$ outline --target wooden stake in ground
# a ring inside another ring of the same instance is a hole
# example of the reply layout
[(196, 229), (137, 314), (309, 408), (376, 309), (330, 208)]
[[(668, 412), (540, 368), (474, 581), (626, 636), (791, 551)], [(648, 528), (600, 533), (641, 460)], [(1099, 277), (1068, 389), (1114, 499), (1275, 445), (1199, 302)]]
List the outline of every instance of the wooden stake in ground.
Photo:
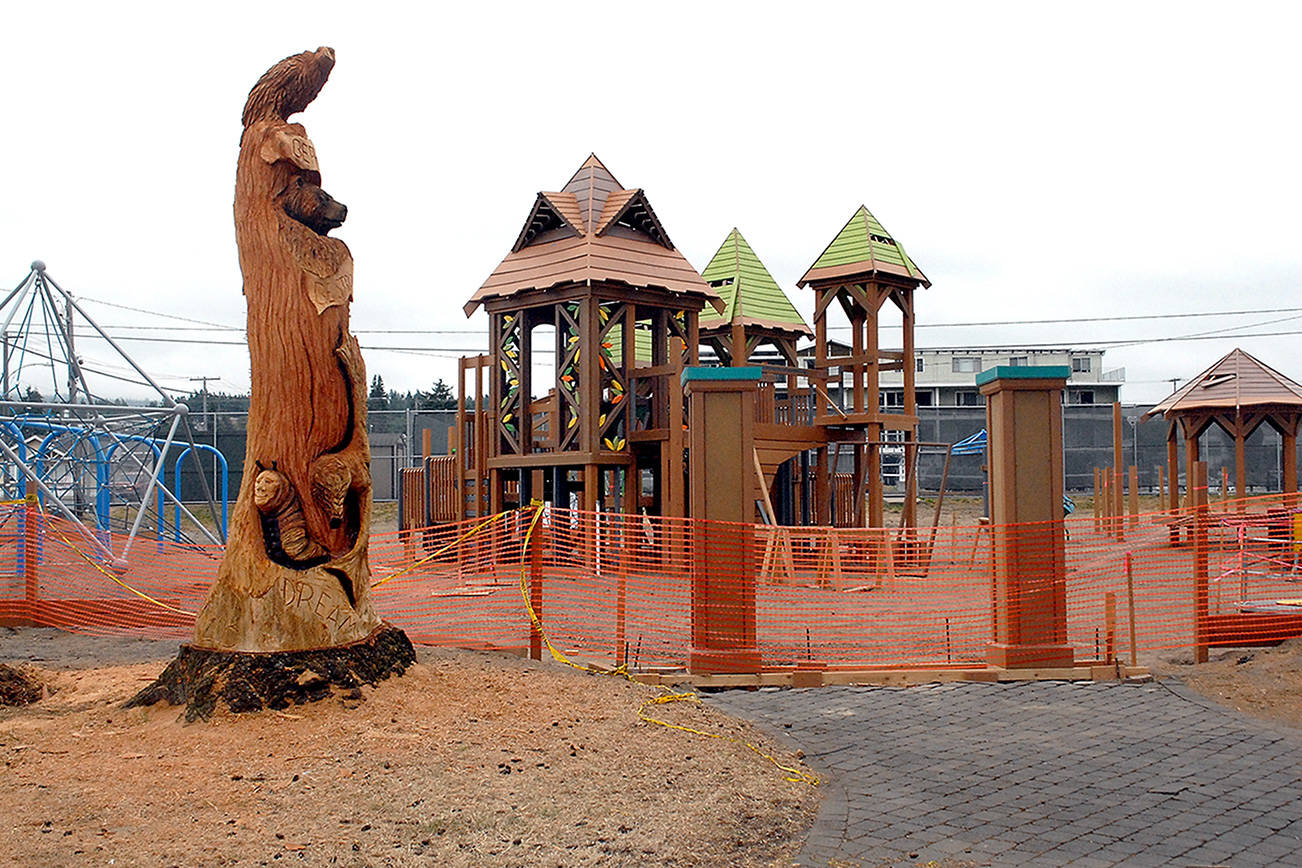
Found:
[[(195, 640), (160, 679), (201, 677), (213, 654), (222, 660), (271, 652), (279, 671), (287, 665), (284, 654), (336, 650), (345, 655), (365, 656), (368, 673), (376, 669), (376, 653), (391, 655), (376, 671), (401, 670), (412, 657), (407, 637), (381, 622), (372, 605), (368, 558), (369, 526), (372, 500), (366, 420), (367, 381), (358, 343), (348, 329), (354, 263), (345, 244), (327, 234), (343, 223), (347, 210), (323, 190), (315, 150), (302, 125), (287, 122), (315, 98), (335, 65), (332, 48), (287, 57), (262, 76), (247, 97), (236, 181), (235, 226), (246, 299), (252, 385), (244, 475), (219, 576), (197, 617)], [(336, 678), (318, 666), (302, 678), (319, 692)], [(193, 705), (192, 684), (159, 696)], [(273, 708), (283, 697), (264, 697)]]

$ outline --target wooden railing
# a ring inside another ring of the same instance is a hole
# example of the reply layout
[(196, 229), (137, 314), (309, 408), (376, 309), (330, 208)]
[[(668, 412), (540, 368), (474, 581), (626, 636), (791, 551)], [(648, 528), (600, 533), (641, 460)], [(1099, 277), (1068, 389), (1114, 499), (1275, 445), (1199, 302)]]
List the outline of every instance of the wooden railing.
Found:
[(756, 402), (755, 418), (757, 423), (799, 426), (809, 426), (822, 409), (826, 392), (826, 374), (813, 369), (762, 365), (763, 371)]

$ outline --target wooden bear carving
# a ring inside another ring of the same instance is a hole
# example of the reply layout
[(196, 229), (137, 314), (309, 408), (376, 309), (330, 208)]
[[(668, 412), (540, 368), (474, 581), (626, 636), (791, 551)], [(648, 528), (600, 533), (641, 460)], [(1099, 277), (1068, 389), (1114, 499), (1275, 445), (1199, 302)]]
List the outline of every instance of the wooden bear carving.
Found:
[(371, 493), (366, 419), (366, 373), (357, 342), (348, 329), (354, 262), (345, 244), (328, 233), (342, 225), (348, 209), (324, 191), (316, 151), (303, 126), (287, 120), (314, 100), (335, 65), (334, 50), (322, 48), (289, 57), (272, 67), (253, 87), (245, 107), (234, 204), (236, 235), (245, 291), (252, 381), (245, 471), (217, 581), (197, 618), (195, 645), (201, 648), (243, 651), (299, 650), (340, 645), (364, 639), (381, 625), (371, 602), (368, 554)]

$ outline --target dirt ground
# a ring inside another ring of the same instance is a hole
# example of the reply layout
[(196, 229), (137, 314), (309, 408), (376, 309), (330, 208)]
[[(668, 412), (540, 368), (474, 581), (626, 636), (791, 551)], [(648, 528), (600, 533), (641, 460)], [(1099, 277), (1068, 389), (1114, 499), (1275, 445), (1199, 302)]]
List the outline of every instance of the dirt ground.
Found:
[(1219, 649), (1211, 649), (1208, 663), (1194, 665), (1191, 650), (1151, 660), (1151, 668), (1157, 677), (1176, 676), (1204, 696), (1250, 716), (1302, 729), (1302, 639), (1293, 639), (1274, 647)]
[(361, 702), (334, 698), (282, 712), (216, 716), (209, 723), (183, 724), (180, 708), (121, 709), (121, 703), (158, 674), (176, 645), (145, 640), (88, 638), (52, 630), (0, 628), (0, 659), (47, 683), (46, 696), (31, 706), (0, 709), (0, 754), (5, 764), (0, 796), (0, 848), (14, 864), (215, 865), (498, 865), (503, 866), (786, 865), (812, 821), (820, 791), (788, 776), (741, 741), (793, 768), (805, 768), (791, 750), (765, 742), (746, 725), (698, 703), (680, 701), (648, 707), (649, 715), (723, 736), (715, 739), (638, 720), (638, 710), (659, 691), (613, 678), (503, 656), (418, 649), (418, 663), (404, 676), (364, 690)]

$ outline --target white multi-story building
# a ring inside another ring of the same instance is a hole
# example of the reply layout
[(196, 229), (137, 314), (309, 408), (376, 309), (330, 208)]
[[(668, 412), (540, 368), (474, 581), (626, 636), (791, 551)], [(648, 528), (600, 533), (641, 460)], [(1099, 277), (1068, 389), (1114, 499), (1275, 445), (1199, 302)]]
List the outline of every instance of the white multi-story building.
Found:
[[(975, 384), (976, 374), (997, 366), (1067, 366), (1071, 372), (1066, 387), (1064, 399), (1066, 404), (1109, 404), (1117, 401), (1125, 376), (1124, 368), (1105, 370), (1102, 350), (1079, 350), (1068, 348), (993, 349), (975, 348), (918, 350), (914, 360), (918, 406), (976, 406), (985, 403)], [(882, 398), (888, 404), (902, 401), (902, 373), (893, 371), (881, 375), (883, 395), (890, 392), (896, 397)]]
[[(998, 366), (1052, 365), (1067, 366), (1071, 371), (1064, 398), (1066, 404), (1111, 404), (1119, 399), (1119, 392), (1125, 378), (1125, 368), (1104, 369), (1103, 350), (1078, 350), (1069, 348), (999, 349), (974, 347), (950, 349), (923, 349), (915, 352), (915, 386), (918, 406), (981, 406), (985, 402), (975, 384), (975, 376), (982, 371)], [(881, 403), (883, 407), (903, 407), (903, 376), (898, 370), (881, 373)], [(830, 341), (829, 355), (849, 355), (851, 348), (835, 341)]]

